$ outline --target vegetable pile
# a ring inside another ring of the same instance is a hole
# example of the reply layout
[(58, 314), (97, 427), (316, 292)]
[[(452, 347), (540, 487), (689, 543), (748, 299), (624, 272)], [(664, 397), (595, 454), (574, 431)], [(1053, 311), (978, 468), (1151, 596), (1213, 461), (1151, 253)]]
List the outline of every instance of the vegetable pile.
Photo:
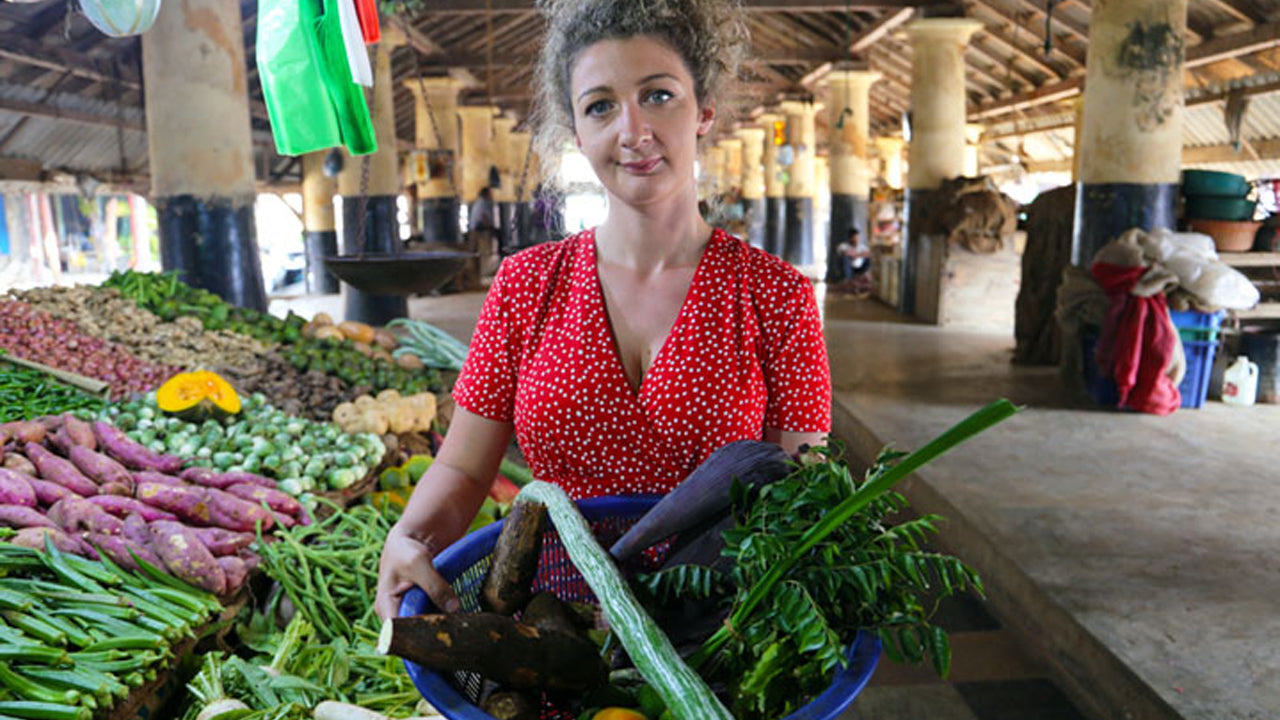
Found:
[(441, 329), (420, 320), (401, 318), (390, 322), (387, 327), (404, 330), (400, 340), (400, 347), (391, 354), (404, 366), (408, 358), (416, 358), (419, 363), (428, 367), (455, 371), (460, 370), (467, 352), (467, 347)]
[(17, 357), (103, 381), (111, 386), (114, 400), (135, 392), (145, 392), (159, 386), (166, 379), (177, 372), (179, 368), (148, 364), (114, 343), (83, 334), (74, 323), (33, 310), (25, 303), (14, 301), (0, 301), (0, 348)]
[(428, 391), (406, 397), (394, 390), (384, 390), (375, 397), (363, 394), (352, 402), (342, 403), (333, 410), (333, 421), (346, 433), (372, 433), (380, 435), (386, 433), (429, 432), (436, 418), (437, 410), (436, 396)]
[(150, 451), (175, 455), (187, 466), (209, 468), (222, 472), (256, 472), (276, 480), (280, 491), (296, 497), (312, 492), (345, 489), (361, 481), (381, 463), (386, 448), (377, 434), (345, 434), (333, 423), (319, 423), (290, 415), (269, 405), (263, 395), (255, 394), (243, 399), (241, 413), (218, 420), (211, 419), (196, 423), (165, 415), (156, 404), (154, 395), (105, 408), (99, 415)]
[(132, 573), (108, 563), (98, 563), (62, 553), (52, 546), (38, 551), (0, 541), (0, 683), (0, 715), (41, 720), (89, 720), (96, 713), (105, 712), (129, 696), (131, 691), (154, 679), (175, 658), (174, 647), (196, 636), (222, 608), (215, 598), (148, 567)]
[(4, 423), (77, 410), (96, 411), (104, 406), (104, 401), (56, 381), (48, 374), (39, 370), (5, 363), (0, 357), (0, 423)]
[(182, 459), (157, 453), (129, 440), (122, 431), (104, 422), (88, 423), (68, 414), (5, 426), (5, 468), (0, 469), (0, 525), (19, 529), (9, 542), (37, 549), (50, 542), (60, 550), (94, 559), (108, 558), (126, 569), (138, 570), (143, 560), (217, 596), (237, 592), (259, 560), (250, 549), (256, 531), (308, 521), (300, 502), (277, 490), (272, 480), (246, 472), (217, 473), (204, 468), (182, 469)]
[(326, 423), (332, 416), (333, 410), (341, 403), (367, 393), (370, 386), (352, 386), (335, 376), (316, 371), (301, 372), (277, 353), (273, 351), (262, 357), (259, 365), (253, 372), (230, 371), (226, 373), (229, 380), (245, 394), (260, 394), (270, 399), (275, 406), (288, 414)]

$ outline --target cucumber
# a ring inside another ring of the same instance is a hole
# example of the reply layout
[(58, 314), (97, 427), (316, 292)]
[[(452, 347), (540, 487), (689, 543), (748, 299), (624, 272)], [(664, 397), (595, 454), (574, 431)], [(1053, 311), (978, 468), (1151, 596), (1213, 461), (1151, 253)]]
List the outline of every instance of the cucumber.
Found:
[(688, 667), (675, 650), (667, 637), (634, 597), (626, 581), (619, 573), (611, 558), (598, 543), (582, 515), (559, 487), (546, 482), (536, 481), (522, 488), (516, 502), (531, 501), (544, 503), (569, 557), (596, 595), (610, 626), (643, 676), (655, 689), (678, 720), (734, 720), (732, 716), (697, 673)]

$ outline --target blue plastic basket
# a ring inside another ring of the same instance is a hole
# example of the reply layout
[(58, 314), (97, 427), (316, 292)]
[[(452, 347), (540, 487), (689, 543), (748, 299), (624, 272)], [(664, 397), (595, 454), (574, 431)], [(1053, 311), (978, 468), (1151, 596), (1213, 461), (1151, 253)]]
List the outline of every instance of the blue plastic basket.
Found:
[[(1181, 399), (1180, 407), (1186, 409), (1197, 409), (1202, 407), (1207, 398), (1209, 383), (1218, 343), (1217, 338), (1210, 340), (1189, 340), (1184, 337), (1182, 343), (1186, 360), (1186, 371), (1179, 388)], [(1095, 355), (1097, 338), (1095, 334), (1082, 334), (1083, 367), (1086, 386), (1095, 403), (1106, 406), (1116, 406), (1119, 400), (1117, 387), (1114, 379), (1102, 375), (1097, 366)]]
[[(864, 631), (859, 633), (847, 651), (848, 665), (836, 675), (831, 686), (807, 705), (784, 720), (834, 720), (843, 712), (867, 683), (875, 669), (880, 655), (880, 641), (874, 634)], [(502, 525), (501, 521), (467, 535), (441, 554), (436, 561), (436, 568), (457, 592), (465, 612), (479, 611), (479, 594)], [(452, 673), (449, 678), (405, 660), (406, 668), (416, 688), (438, 711), (451, 720), (494, 720), (476, 706), (481, 690), (481, 678), (473, 673)], [(579, 501), (578, 506), (602, 544), (607, 547), (659, 500), (657, 496), (595, 498)], [(542, 556), (534, 591), (550, 590), (563, 600), (595, 603), (595, 598), (568, 558), (553, 529), (544, 536)], [(399, 609), (401, 617), (438, 611), (423, 591), (415, 587), (405, 594)], [(567, 713), (544, 707), (543, 718), (573, 718)], [(645, 562), (651, 566), (661, 561), (659, 556), (650, 555)]]

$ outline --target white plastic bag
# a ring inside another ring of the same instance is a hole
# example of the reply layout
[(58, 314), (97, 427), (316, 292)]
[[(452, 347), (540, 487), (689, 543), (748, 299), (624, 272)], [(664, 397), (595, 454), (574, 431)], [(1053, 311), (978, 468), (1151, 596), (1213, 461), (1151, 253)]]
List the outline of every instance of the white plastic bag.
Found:
[(1260, 292), (1248, 278), (1238, 271), (1220, 262), (1212, 262), (1205, 265), (1194, 281), (1182, 284), (1183, 288), (1194, 296), (1200, 305), (1206, 308), (1221, 308), (1241, 310), (1254, 307), (1260, 301)]
[(80, 0), (81, 9), (92, 25), (101, 32), (112, 37), (124, 37), (141, 34), (151, 28), (158, 14), (162, 0)]
[(373, 73), (359, 22), (354, 0), (339, 0), (339, 17), (348, 60), (354, 82), (365, 87), (373, 87)]

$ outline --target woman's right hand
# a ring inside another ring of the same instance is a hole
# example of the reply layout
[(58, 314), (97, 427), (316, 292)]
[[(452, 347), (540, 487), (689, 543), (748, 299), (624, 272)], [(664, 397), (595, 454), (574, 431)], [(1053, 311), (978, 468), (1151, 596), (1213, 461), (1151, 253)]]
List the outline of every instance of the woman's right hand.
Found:
[(410, 535), (396, 526), (389, 531), (381, 556), (375, 603), (375, 610), (381, 619), (385, 620), (396, 617), (403, 594), (415, 585), (423, 589), (437, 607), (448, 613), (456, 612), (460, 607), (460, 602), (452, 588), (435, 569), (433, 554), (427, 543)]

